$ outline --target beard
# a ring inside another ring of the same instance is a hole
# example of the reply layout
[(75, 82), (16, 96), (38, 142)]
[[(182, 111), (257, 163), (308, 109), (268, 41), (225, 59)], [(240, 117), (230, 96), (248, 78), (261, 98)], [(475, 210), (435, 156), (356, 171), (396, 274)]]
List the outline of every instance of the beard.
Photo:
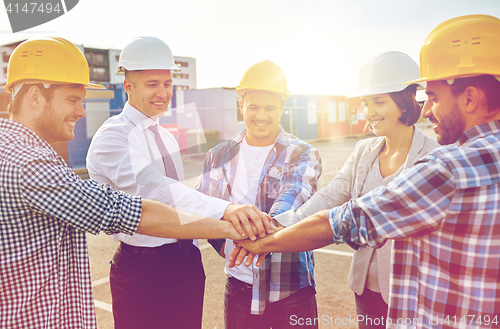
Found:
[[(466, 122), (463, 115), (458, 108), (457, 104), (455, 104), (452, 110), (449, 114), (445, 116), (438, 122), (439, 124), (440, 133), (438, 135), (437, 140), (440, 145), (447, 145), (455, 143), (462, 135), (465, 131)], [(434, 117), (435, 122), (436, 121)]]
[(66, 142), (72, 140), (74, 137), (74, 132), (69, 130), (65, 125), (66, 120), (71, 116), (64, 117), (57, 108), (56, 109), (52, 102), (48, 102), (45, 106), (43, 111), (43, 115), (39, 119), (37, 123), (37, 133), (49, 143), (60, 142)]

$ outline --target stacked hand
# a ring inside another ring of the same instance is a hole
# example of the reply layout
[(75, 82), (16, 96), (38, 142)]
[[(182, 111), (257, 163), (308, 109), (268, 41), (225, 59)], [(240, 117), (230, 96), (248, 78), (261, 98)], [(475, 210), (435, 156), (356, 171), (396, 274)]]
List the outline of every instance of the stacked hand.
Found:
[[(246, 256), (247, 257), (246, 266), (250, 266), (255, 258), (256, 254), (249, 251), (241, 246), (240, 246), (239, 242), (246, 245), (248, 249), (252, 249), (252, 245), (257, 245), (257, 242), (253, 243), (252, 241), (257, 241), (264, 237), (268, 234), (272, 234), (283, 228), (281, 225), (279, 228), (274, 225), (270, 216), (262, 212), (255, 205), (237, 205), (231, 204), (226, 210), (224, 214), (223, 219), (232, 223), (236, 231), (241, 235), (241, 239), (234, 239), (235, 247), (229, 257), (229, 267), (233, 267), (241, 264)], [(264, 254), (259, 256), (256, 266), (260, 266), (263, 262), (266, 254)], [(220, 255), (225, 258), (224, 249), (222, 246)]]
[(264, 237), (268, 234), (274, 233), (275, 228), (271, 222), (272, 218), (258, 209), (255, 205), (236, 205), (232, 204), (227, 207), (222, 219), (231, 222), (236, 230), (241, 236), (234, 239), (244, 239), (248, 238), (254, 241), (258, 238), (256, 236)]
[(243, 240), (236, 238), (234, 244), (237, 247), (228, 258), (230, 262), (229, 266), (240, 265), (245, 257), (248, 256), (245, 266), (249, 266), (252, 263), (256, 255), (260, 255), (256, 265), (259, 266), (263, 263), (265, 255), (271, 252), (288, 253), (295, 253), (318, 249), (328, 245), (334, 242), (333, 232), (328, 218), (329, 208), (318, 212), (285, 229), (281, 226), (272, 228), (274, 232), (263, 237), (262, 236), (255, 240), (247, 239)]
[(250, 266), (253, 262), (255, 256), (259, 256), (255, 266), (259, 267), (264, 261), (265, 257), (269, 252), (265, 251), (261, 248), (262, 241), (269, 238), (276, 232), (285, 228), (280, 225), (277, 227), (273, 225), (275, 232), (268, 234), (265, 238), (260, 238), (254, 241), (247, 239), (235, 241), (233, 242), (235, 247), (232, 252), (228, 258), (229, 262), (229, 267), (239, 266), (243, 261), (246, 256), (247, 259), (244, 266)]

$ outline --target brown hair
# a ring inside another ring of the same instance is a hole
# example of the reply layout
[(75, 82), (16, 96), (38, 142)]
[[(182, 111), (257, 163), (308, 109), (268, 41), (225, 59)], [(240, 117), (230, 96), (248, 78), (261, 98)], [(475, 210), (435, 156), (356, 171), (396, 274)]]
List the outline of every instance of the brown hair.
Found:
[(54, 95), (54, 90), (58, 87), (63, 86), (61, 85), (51, 84), (50, 88), (46, 88), (41, 84), (27, 84), (23, 85), (14, 98), (12, 99), (7, 108), (9, 114), (12, 119), (13, 114), (20, 109), (22, 105), (22, 101), (24, 96), (31, 86), (35, 86), (39, 89), (42, 95), (46, 99), (47, 103), (51, 101)]
[(403, 91), (388, 93), (392, 99), (400, 109), (402, 111), (402, 115), (399, 119), (400, 123), (401, 122), (407, 126), (411, 126), (415, 124), (418, 120), (420, 116), (421, 108), (415, 98), (416, 94), (417, 86), (415, 83), (406, 87)]
[(138, 72), (136, 71), (126, 70), (125, 68), (125, 79), (129, 80), (132, 84), (134, 87), (136, 84), (136, 76), (135, 72)]
[(473, 86), (482, 90), (485, 92), (489, 112), (500, 108), (500, 82), (494, 76), (490, 75), (482, 75), (478, 76), (465, 78), (459, 78), (455, 79), (454, 83), (450, 86), (452, 94), (456, 97), (465, 90), (468, 86)]

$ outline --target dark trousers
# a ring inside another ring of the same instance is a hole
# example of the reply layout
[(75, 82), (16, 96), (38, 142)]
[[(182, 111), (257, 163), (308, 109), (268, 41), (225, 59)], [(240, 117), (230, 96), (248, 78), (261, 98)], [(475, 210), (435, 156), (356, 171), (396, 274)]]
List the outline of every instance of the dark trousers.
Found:
[[(286, 328), (318, 328), (319, 323), (315, 296), (316, 292), (312, 286), (301, 289), (295, 293), (281, 300), (271, 303), (267, 303), (265, 311), (263, 315), (251, 315), (252, 286), (234, 278), (230, 277), (226, 282), (224, 306), (225, 329), (262, 329), (271, 328), (275, 329)], [(309, 323), (314, 325), (299, 325)]]
[[(385, 329), (387, 322), (388, 306), (383, 299), (381, 293), (375, 292), (365, 288), (362, 295), (355, 294), (356, 310), (359, 320), (363, 319), (363, 321), (358, 321), (358, 325), (360, 329)], [(358, 316), (363, 316), (361, 318)]]
[[(115, 329), (138, 329), (177, 328), (201, 329), (205, 278), (200, 251), (193, 244), (189, 258), (183, 254), (176, 243), (154, 248), (139, 248), (120, 245), (111, 263), (110, 282)], [(147, 251), (153, 253), (139, 253), (144, 249), (152, 249)]]

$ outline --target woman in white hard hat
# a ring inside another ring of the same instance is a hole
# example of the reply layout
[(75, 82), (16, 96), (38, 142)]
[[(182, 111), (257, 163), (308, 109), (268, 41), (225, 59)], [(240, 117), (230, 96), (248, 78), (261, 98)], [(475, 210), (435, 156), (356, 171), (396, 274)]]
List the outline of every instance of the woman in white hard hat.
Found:
[[(343, 204), (352, 198), (357, 198), (380, 186), (386, 185), (405, 169), (413, 166), (415, 160), (438, 146), (436, 139), (427, 136), (414, 125), (420, 116), (420, 107), (415, 99), (417, 85), (404, 86), (403, 82), (419, 78), (419, 69), (417, 63), (406, 54), (399, 52), (385, 52), (374, 57), (362, 67), (358, 82), (358, 88), (350, 97), (361, 97), (367, 123), (378, 137), (361, 140), (342, 169), (329, 184), (316, 193), (298, 210), (286, 212), (275, 217), (279, 222), (292, 224), (321, 210), (329, 209)], [(389, 280), (391, 268), (390, 262), (392, 242), (387, 242), (385, 246), (376, 250), (368, 247), (355, 252), (349, 276), (349, 285), (355, 293), (357, 314), (359, 328), (385, 328), (389, 298)]]

